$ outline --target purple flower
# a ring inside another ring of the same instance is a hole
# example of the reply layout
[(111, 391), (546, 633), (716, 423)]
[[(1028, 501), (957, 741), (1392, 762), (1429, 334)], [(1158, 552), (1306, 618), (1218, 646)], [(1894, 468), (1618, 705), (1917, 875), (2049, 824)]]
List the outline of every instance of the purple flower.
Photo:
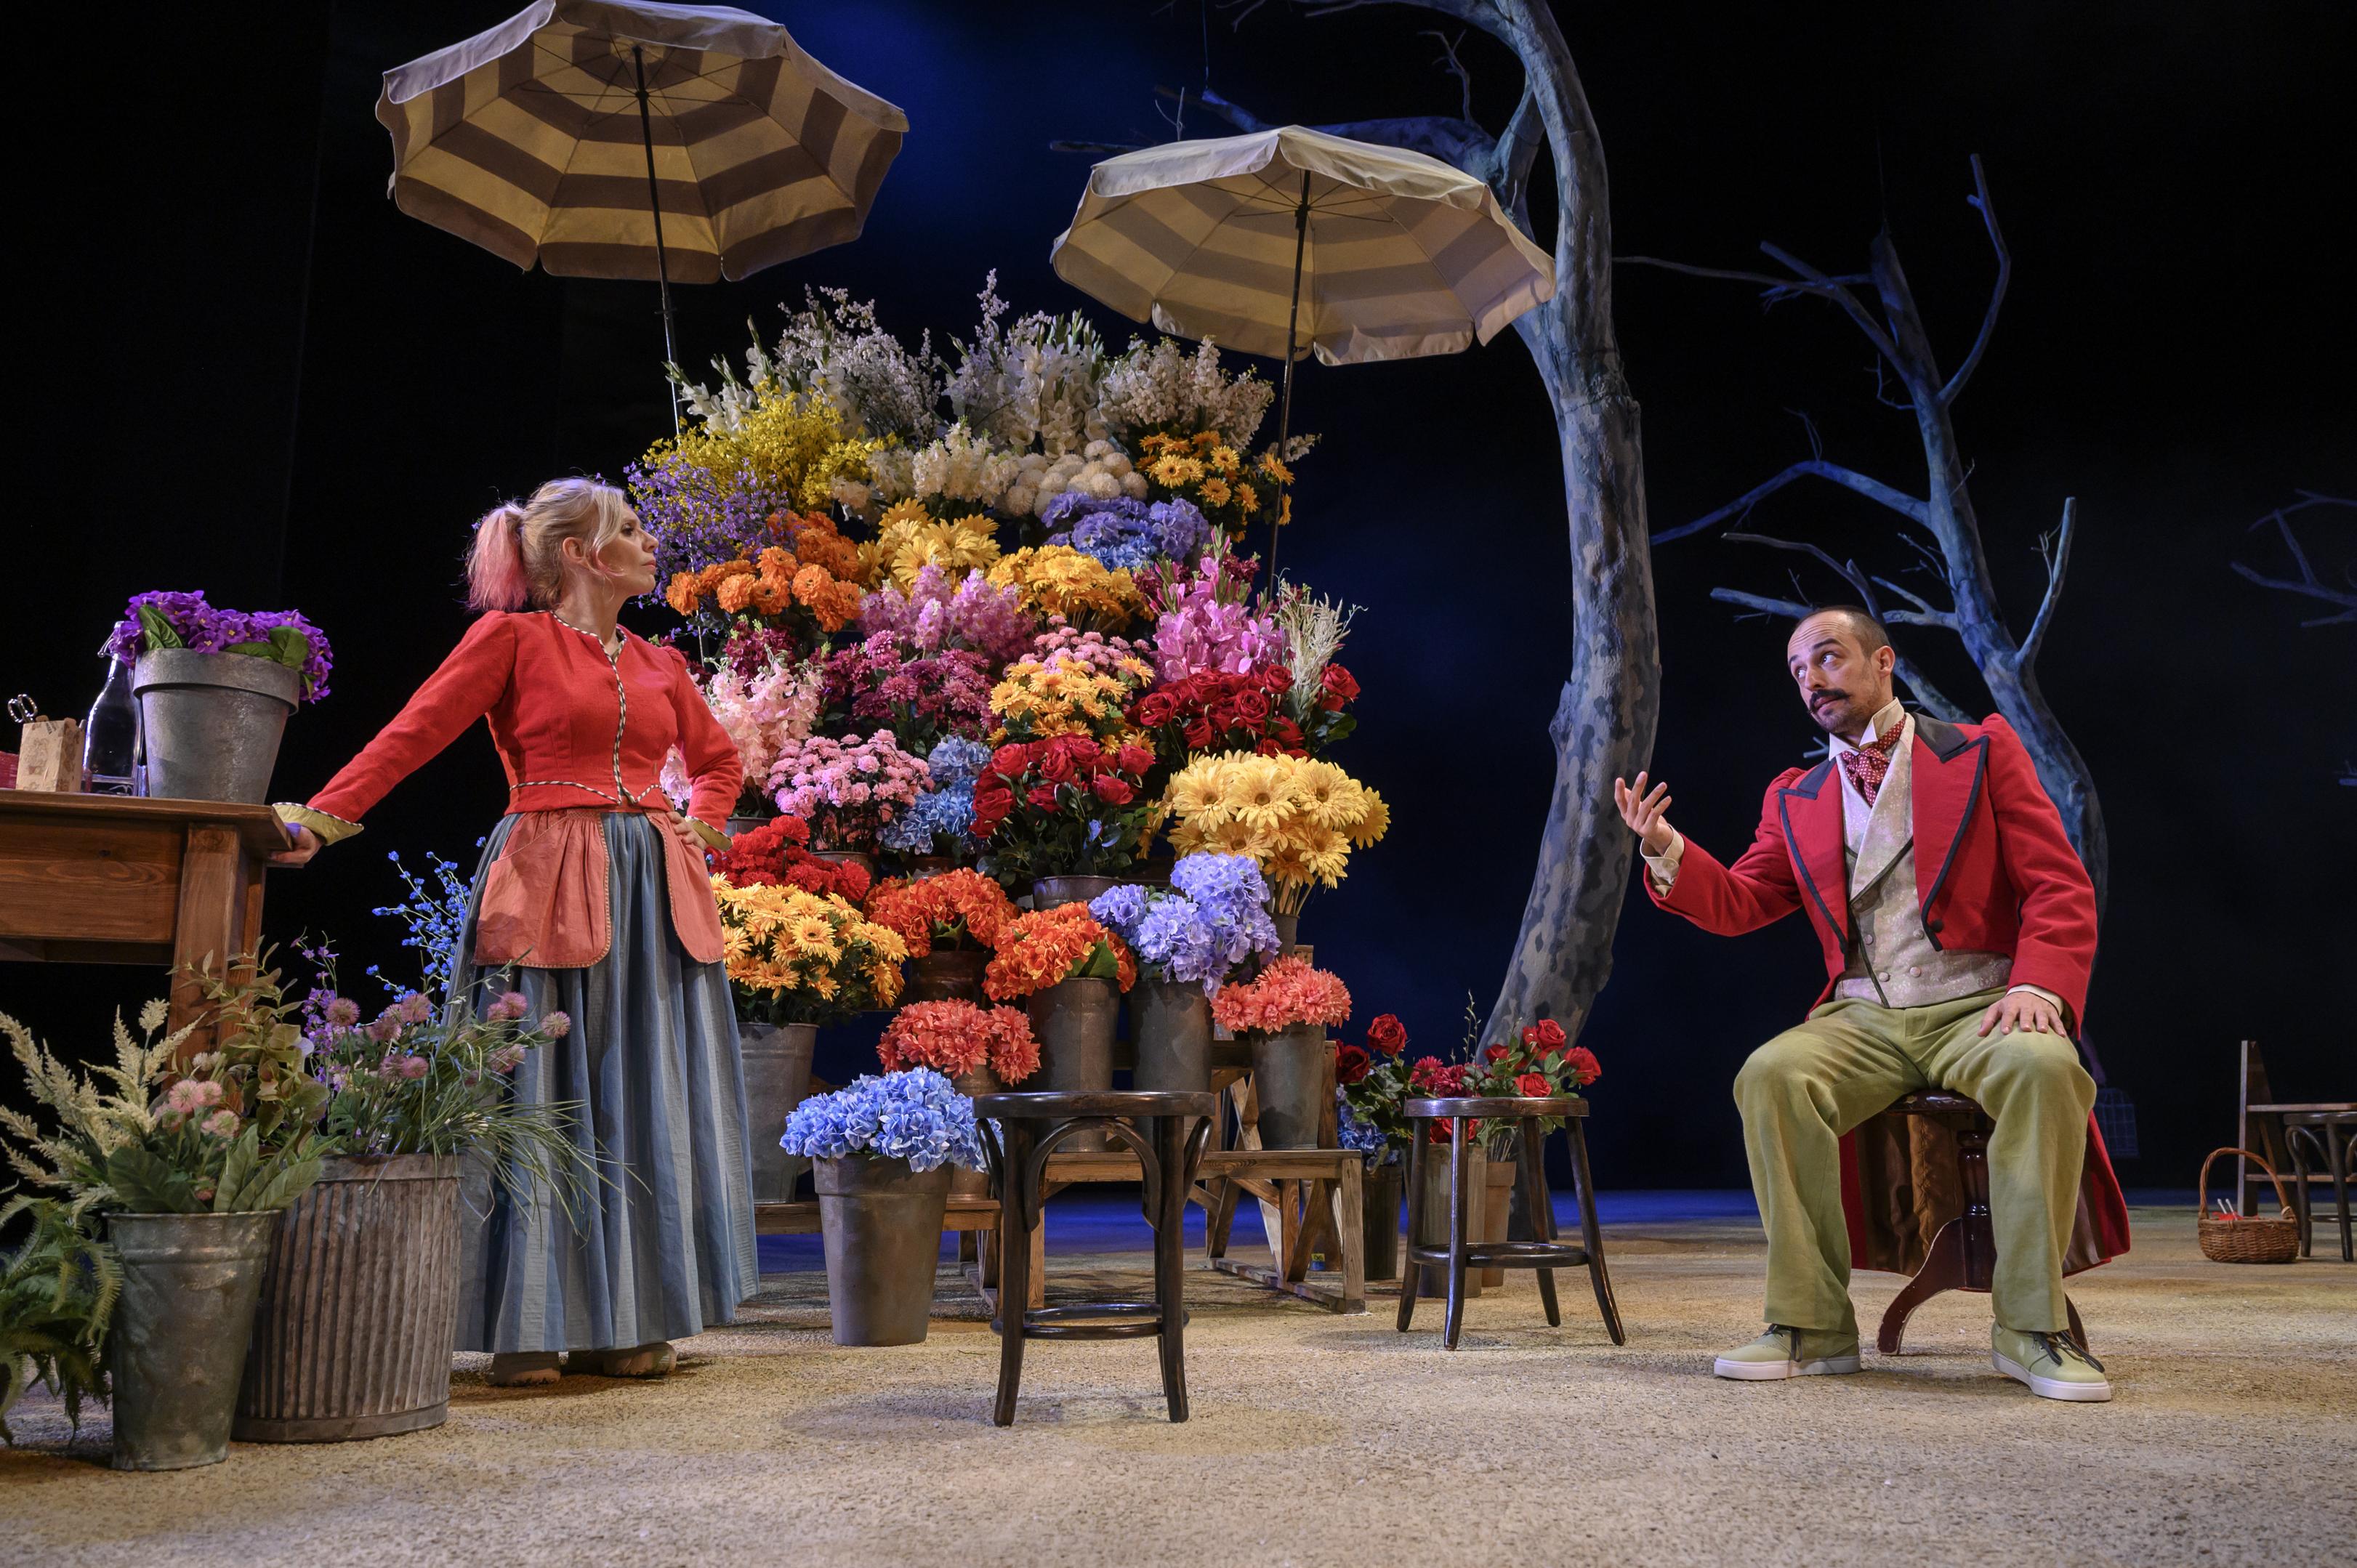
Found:
[(129, 661), (152, 650), (143, 609), (169, 628), (183, 647), (197, 652), (218, 653), (238, 645), (272, 643), (274, 631), (283, 630), (303, 639), (300, 668), (303, 699), (315, 702), (329, 694), (330, 646), (323, 632), (296, 611), (251, 612), (220, 609), (209, 605), (203, 593), (156, 591), (134, 596), (110, 637), (104, 651), (118, 660)]
[(568, 1015), (562, 1010), (552, 1010), (542, 1017), (538, 1027), (541, 1034), (552, 1040), (565, 1037), (571, 1029), (572, 1022)]
[(360, 1018), (359, 1004), (351, 999), (338, 995), (330, 998), (324, 1006), (323, 1015), (328, 1024), (339, 1028), (349, 1029), (357, 1025)]
[(520, 1019), (526, 1015), (530, 1009), (530, 1001), (522, 992), (509, 991), (495, 1000), (485, 1012), (487, 1020), (502, 1021)]
[[(421, 993), (410, 993), (402, 997), (396, 1005), (400, 1017), (404, 1023), (421, 1025), (431, 1021), (436, 1011), (435, 1004), (431, 998)], [(514, 1015), (521, 1016), (521, 1010)]]

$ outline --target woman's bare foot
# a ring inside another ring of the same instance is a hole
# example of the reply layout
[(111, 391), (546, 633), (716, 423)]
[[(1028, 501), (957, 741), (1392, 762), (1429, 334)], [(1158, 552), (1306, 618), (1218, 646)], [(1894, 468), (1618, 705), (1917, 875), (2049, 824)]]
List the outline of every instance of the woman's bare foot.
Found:
[(489, 1374), (489, 1380), (493, 1386), (507, 1387), (540, 1386), (556, 1383), (561, 1374), (560, 1355), (556, 1352), (522, 1352), (494, 1354)]
[(617, 1348), (571, 1352), (565, 1369), (572, 1373), (622, 1378), (653, 1379), (666, 1376), (676, 1366), (676, 1355), (671, 1344), (660, 1341), (631, 1348)]

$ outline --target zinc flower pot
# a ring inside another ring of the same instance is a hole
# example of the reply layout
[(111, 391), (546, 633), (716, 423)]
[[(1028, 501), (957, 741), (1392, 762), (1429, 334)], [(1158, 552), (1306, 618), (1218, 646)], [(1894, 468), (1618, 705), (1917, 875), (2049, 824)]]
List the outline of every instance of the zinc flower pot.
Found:
[(906, 1159), (853, 1155), (813, 1161), (821, 1219), (834, 1340), (844, 1346), (890, 1346), (920, 1343), (927, 1336), (944, 1214), (953, 1167), (947, 1164), (916, 1174)]
[(1332, 1053), (1323, 1026), (1303, 1025), (1275, 1032), (1251, 1032), (1248, 1042), (1259, 1112), (1258, 1130), (1265, 1149), (1317, 1147), (1320, 1118), (1331, 1091), (1327, 1068)]
[(904, 1002), (963, 1000), (984, 1007), (991, 1004), (984, 987), (985, 972), (992, 955), (987, 950), (974, 949), (936, 949), (923, 957), (909, 961), (907, 969), (907, 987)]
[(107, 1345), (113, 1388), (113, 1468), (130, 1470), (173, 1470), (219, 1463), (226, 1456), (253, 1319), (278, 1211), (229, 1214), (110, 1214), (106, 1228), (123, 1264), (123, 1284)]
[[(1141, 1091), (1210, 1091), (1211, 1021), (1209, 999), (1195, 983), (1140, 980), (1129, 993), (1130, 1031), (1134, 1049), (1133, 1089)], [(1139, 1123), (1140, 1135), (1151, 1145), (1156, 1142), (1155, 1118), (1142, 1118)]]
[(817, 1028), (810, 1024), (770, 1025), (748, 1023), (739, 1025), (740, 1047), (747, 1094), (748, 1131), (752, 1160), (752, 1196), (755, 1203), (791, 1202), (799, 1178), (811, 1166), (808, 1159), (786, 1154), (778, 1142), (789, 1113), (808, 1096)]
[(1299, 918), (1299, 912), (1273, 914), (1271, 918), (1278, 935), (1280, 945), (1278, 957), (1290, 956), (1297, 952)]
[[(1026, 1087), (1049, 1091), (1106, 1090), (1113, 1087), (1113, 1050), (1117, 1032), (1119, 993), (1114, 979), (1068, 978), (1034, 993), (1028, 1002), (1031, 1026), (1039, 1046), (1040, 1068)], [(1106, 1145), (1105, 1133), (1084, 1131), (1061, 1146), (1078, 1151), (1102, 1151)]]
[[(970, 1098), (999, 1092), (1006, 1087), (989, 1066), (984, 1064), (950, 1080), (956, 1091)], [(991, 1192), (988, 1171), (953, 1165), (949, 1193), (956, 1197), (988, 1197)]]
[(1399, 1276), (1399, 1248), (1404, 1176), (1401, 1165), (1392, 1158), (1365, 1174), (1362, 1198), (1364, 1277), (1371, 1282), (1396, 1280)]
[(277, 1218), (231, 1434), (239, 1441), (311, 1443), (380, 1437), (437, 1426), (447, 1419), (459, 1281), (459, 1157), (422, 1155), (326, 1159), (317, 1181)]
[[(1421, 1208), (1415, 1239), (1419, 1245), (1447, 1247), (1450, 1212), (1449, 1179), (1452, 1146), (1443, 1143), (1428, 1144), (1424, 1152)], [(1466, 1180), (1470, 1196), (1468, 1240), (1481, 1240), (1482, 1196), (1486, 1189), (1487, 1162), (1483, 1149), (1477, 1138), (1469, 1151)], [(1444, 1299), (1447, 1292), (1447, 1270), (1443, 1264), (1420, 1264), (1419, 1294), (1430, 1299)], [(1482, 1269), (1467, 1268), (1464, 1295), (1470, 1297), (1481, 1294)]]
[(133, 693), (139, 704), (150, 795), (168, 798), (260, 803), (265, 800), (286, 721), (296, 706), (303, 681), (300, 671), (268, 659), (239, 653), (202, 653), (185, 649), (162, 649), (141, 655), (134, 668)]
[(1046, 909), (1075, 902), (1085, 903), (1122, 884), (1123, 878), (1091, 875), (1068, 875), (1038, 878), (1033, 882), (1033, 909)]

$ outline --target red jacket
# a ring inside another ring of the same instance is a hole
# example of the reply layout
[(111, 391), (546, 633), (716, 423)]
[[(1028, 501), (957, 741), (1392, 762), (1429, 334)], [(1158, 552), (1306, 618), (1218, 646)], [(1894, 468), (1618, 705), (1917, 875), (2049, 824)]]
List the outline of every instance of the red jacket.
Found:
[[(2061, 998), (2073, 1032), (2081, 1026), (2097, 936), (2093, 887), (2021, 742), (2000, 715), (1978, 725), (1953, 725), (1917, 714), (1910, 758), (1910, 791), (1919, 917), (1931, 941), (1941, 949), (2008, 954), (2012, 983), (2035, 985)], [(1830, 757), (1811, 769), (1788, 768), (1769, 787), (1753, 843), (1729, 866), (1688, 839), (1667, 896), (1643, 879), (1656, 903), (1719, 935), (1738, 935), (1804, 908), (1819, 940), (1828, 979), (1820, 1004), (1844, 971), (1849, 940), (1846, 847), (1840, 783)], [(1867, 1202), (1863, 1187), (1903, 1186), (1907, 1176), (1873, 1154), (1890, 1141), (1844, 1135), (1843, 1191), (1854, 1256), (1860, 1266), (1911, 1273), (1930, 1229), (1910, 1240), (1886, 1224), (1890, 1205)], [(2129, 1239), (2126, 1205), (2097, 1128), (2090, 1118), (2078, 1223), (2064, 1255), (2065, 1272), (2075, 1272), (2126, 1251)]]

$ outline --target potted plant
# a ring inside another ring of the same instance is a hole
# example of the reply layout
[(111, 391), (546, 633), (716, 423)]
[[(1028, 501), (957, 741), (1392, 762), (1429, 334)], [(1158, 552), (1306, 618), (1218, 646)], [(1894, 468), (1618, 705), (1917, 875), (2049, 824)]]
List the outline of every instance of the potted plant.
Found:
[[(1483, 1047), (1468, 1064), (1466, 1093), (1489, 1096), (1575, 1096), (1601, 1074), (1594, 1055), (1585, 1047), (1571, 1046), (1561, 1026), (1550, 1018), (1510, 1032), (1507, 1041)], [(1480, 1230), (1485, 1240), (1507, 1240), (1518, 1151), (1519, 1123), (1506, 1122), (1492, 1128), (1481, 1138), (1486, 1167)], [(1563, 1124), (1561, 1118), (1546, 1118), (1540, 1122), (1540, 1139)], [(1503, 1270), (1484, 1270), (1483, 1284), (1503, 1284)]]
[(952, 1163), (979, 1169), (985, 1161), (972, 1102), (938, 1071), (922, 1067), (860, 1078), (844, 1090), (806, 1100), (788, 1117), (781, 1144), (791, 1153), (813, 1160), (819, 1201), (834, 1338), (841, 1345), (898, 1345), (921, 1342), (926, 1336)]
[(890, 880), (878, 884), (866, 903), (866, 917), (899, 934), (910, 955), (909, 997), (911, 1002), (959, 999), (978, 1003), (985, 999), (984, 970), (1006, 925), (1017, 918), (1017, 908), (998, 883), (970, 869), (958, 869), (916, 880)]
[[(759, 1130), (779, 1128), (807, 1093), (817, 1026), (847, 1020), (864, 1010), (891, 1006), (900, 993), (907, 947), (893, 930), (867, 919), (840, 894), (811, 892), (785, 881), (757, 881), (741, 886), (723, 874), (712, 880), (726, 938), (725, 957), (740, 1024), (753, 1161), (753, 1196), (756, 1202), (790, 1201), (803, 1167)], [(842, 866), (831, 874), (865, 875), (855, 866)]]
[(1140, 976), (1130, 995), (1135, 1087), (1139, 1090), (1206, 1092), (1211, 1089), (1211, 998), (1240, 968), (1277, 953), (1278, 937), (1265, 905), (1268, 889), (1255, 864), (1247, 856), (1205, 854), (1184, 856), (1173, 865), (1169, 889), (1122, 885), (1099, 895), (1089, 906), (1091, 914), (1128, 945), (1137, 957)]
[(1388, 827), (1388, 808), (1379, 796), (1329, 761), (1277, 755), (1231, 752), (1196, 758), (1174, 775), (1157, 807), (1158, 815), (1171, 820), (1170, 842), (1180, 855), (1205, 851), (1248, 854), (1256, 861), (1272, 890), (1272, 912), (1288, 950), (1297, 940), (1298, 914), (1313, 886), (1335, 887), (1346, 875), (1350, 853), (1382, 839)]
[(863, 737), (811, 736), (784, 744), (770, 769), (770, 785), (779, 811), (804, 820), (810, 829), (814, 854), (860, 864), (871, 875), (883, 829), (913, 806), (931, 780), (924, 760), (903, 750), (888, 729)]
[(1026, 1012), (1014, 1006), (981, 1006), (963, 1000), (918, 1001), (899, 1008), (878, 1042), (878, 1057), (887, 1073), (924, 1066), (950, 1079), (954, 1088), (969, 1096), (996, 1092), (1028, 1079), (1039, 1067), (1040, 1054)]
[(1409, 1092), (1409, 1068), (1403, 1056), (1408, 1034), (1395, 1015), (1380, 1015), (1369, 1025), (1365, 1045), (1343, 1045), (1338, 1048), (1336, 1065), (1339, 1144), (1362, 1153), (1368, 1165), (1363, 1202), (1366, 1277), (1373, 1281), (1397, 1278), (1399, 1229), (1406, 1151), (1411, 1132), (1402, 1106)]
[(275, 1038), (250, 1044), (234, 1061), (219, 1052), (199, 1053), (177, 1079), (172, 1067), (188, 1028), (157, 1038), (167, 1009), (160, 999), (142, 1009), (138, 1038), (116, 1020), (114, 1061), (94, 1069), (112, 1092), (57, 1059), (12, 1018), (0, 1017), (35, 1101), (57, 1124), (51, 1133), (14, 1111), (0, 1124), (11, 1142), (10, 1164), (35, 1183), (67, 1194), (70, 1213), (100, 1212), (122, 1273), (107, 1340), (113, 1413), (113, 1466), (124, 1469), (178, 1469), (224, 1459), (270, 1238), (279, 1215), (319, 1174), (319, 1146), (305, 1113), (299, 1047)]
[(530, 1051), (569, 1032), (570, 1020), (559, 1011), (531, 1021), (523, 995), (509, 991), (479, 1014), (423, 990), (404, 993), (367, 1022), (355, 1000), (335, 993), (331, 966), (297, 1007), (268, 975), (224, 1025), (226, 1043), (298, 1031), (314, 1077), (326, 1094), (321, 1127), (339, 1151), (275, 1228), (231, 1435), (245, 1442), (326, 1442), (381, 1436), (433, 1427), (446, 1420), (458, 1301), (461, 1158), (478, 1155), (500, 1184), (542, 1201), (570, 1202), (591, 1174), (576, 1144), (573, 1103), (521, 1104), (506, 1092), (506, 1080)]
[(90, 1217), (56, 1198), (19, 1195), (0, 1210), (0, 1227), (23, 1215), (28, 1219), (26, 1235), (15, 1250), (0, 1257), (0, 1442), (15, 1443), (6, 1412), (36, 1384), (46, 1384), (59, 1400), (76, 1432), (84, 1399), (108, 1397), (103, 1348), (109, 1318), (121, 1287), (120, 1265), (112, 1249), (93, 1235)]
[(1036, 908), (1092, 897), (1114, 885), (1116, 875), (1136, 864), (1149, 807), (1142, 792), (1143, 777), (1154, 759), (1146, 746), (1131, 742), (1108, 746), (1083, 734), (1030, 742), (1009, 742), (996, 747), (974, 790), (974, 832), (986, 844), (985, 868), (1007, 886), (1031, 886)]
[[(1136, 965), (1128, 947), (1091, 916), (1085, 905), (1074, 903), (1024, 914), (1006, 924), (984, 977), (986, 994), (997, 1001), (1026, 1000), (1040, 1049), (1045, 1090), (1110, 1090), (1119, 995), (1135, 983)], [(1102, 1149), (1104, 1142), (1102, 1133), (1082, 1133), (1068, 1145), (1076, 1149)]]
[(331, 651), (323, 634), (296, 611), (254, 613), (213, 608), (200, 593), (150, 592), (132, 598), (106, 649), (118, 660), (134, 661), (133, 692), (141, 710), (149, 794), (172, 798), (264, 802), (286, 720), (299, 703), (326, 697)]
[(1251, 1054), (1262, 1144), (1269, 1148), (1315, 1147), (1328, 1090), (1328, 1026), (1349, 1022), (1350, 993), (1338, 978), (1293, 955), (1276, 960), (1252, 981), (1224, 986), (1211, 1003), (1214, 1021), (1246, 1039)]

